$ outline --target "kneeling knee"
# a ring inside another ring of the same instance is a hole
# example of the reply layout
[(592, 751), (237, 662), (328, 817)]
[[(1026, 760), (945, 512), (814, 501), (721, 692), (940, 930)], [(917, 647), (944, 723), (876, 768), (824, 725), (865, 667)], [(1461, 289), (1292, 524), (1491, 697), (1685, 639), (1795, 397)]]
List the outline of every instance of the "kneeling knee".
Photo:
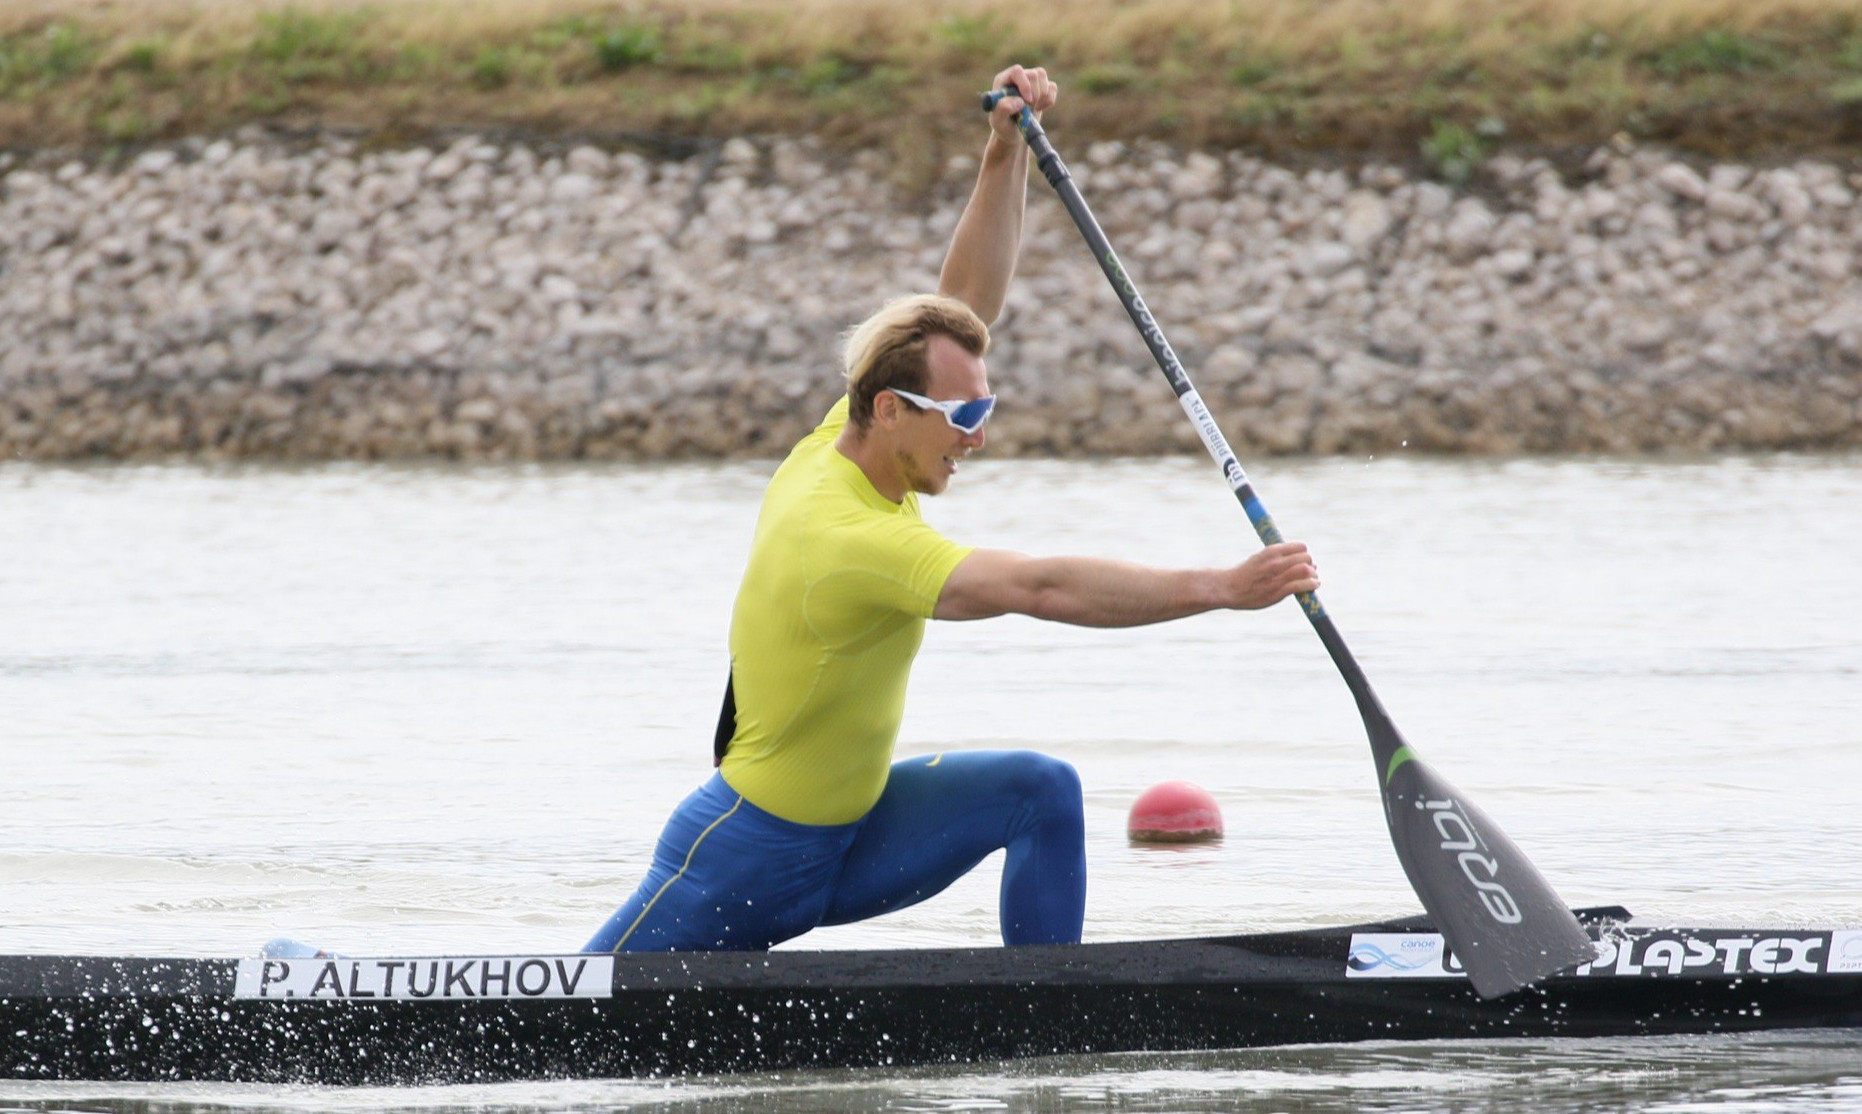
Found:
[(1023, 759), (1021, 774), (1027, 793), (1052, 808), (1080, 811), (1083, 806), (1083, 793), (1081, 780), (1073, 764), (1034, 751), (1017, 756)]

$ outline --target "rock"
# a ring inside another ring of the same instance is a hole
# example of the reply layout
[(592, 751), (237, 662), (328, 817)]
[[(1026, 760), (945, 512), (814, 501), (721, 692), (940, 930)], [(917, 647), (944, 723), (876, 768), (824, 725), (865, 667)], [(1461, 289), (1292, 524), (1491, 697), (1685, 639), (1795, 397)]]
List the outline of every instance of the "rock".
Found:
[(588, 175), (579, 173), (566, 173), (555, 179), (548, 188), (548, 198), (552, 203), (570, 205), (585, 203), (596, 195), (598, 188), (596, 181)]
[(1855, 194), (1839, 183), (1829, 183), (1816, 186), (1812, 191), (1812, 195), (1817, 204), (1824, 207), (1838, 209), (1846, 209), (1853, 205), (1855, 200)]
[(1307, 277), (1328, 278), (1351, 266), (1355, 260), (1355, 253), (1347, 245), (1336, 243), (1321, 243), (1308, 249), (1295, 258), (1294, 273)]
[(1752, 173), (1749, 168), (1727, 164), (1720, 164), (1711, 169), (1708, 176), (1708, 184), (1712, 190), (1735, 192), (1743, 188), (1751, 178)]
[(313, 382), (324, 377), (332, 370), (333, 362), (329, 357), (319, 353), (311, 353), (277, 366), (277, 382), (289, 384), (299, 384)]
[(464, 156), (449, 150), (427, 164), (421, 174), (425, 181), (436, 184), (444, 184), (453, 180), (464, 168), (466, 164)]
[(1202, 152), (1193, 152), (1186, 160), (1183, 169), (1173, 180), (1174, 191), (1179, 198), (1204, 198), (1212, 196), (1219, 192), (1223, 183), (1225, 169), (1222, 161)]
[(1433, 219), (1447, 213), (1454, 204), (1454, 194), (1445, 187), (1432, 182), (1423, 182), (1416, 187), (1413, 196), (1414, 216), (1425, 219)]
[(1174, 215), (1175, 222), (1178, 226), (1201, 233), (1207, 233), (1212, 230), (1220, 216), (1221, 209), (1217, 202), (1207, 197), (1199, 197), (1179, 205)]
[(155, 177), (164, 173), (176, 164), (178, 157), (172, 150), (150, 150), (139, 155), (133, 163), (134, 172), (145, 177)]
[(1492, 271), (1501, 277), (1511, 279), (1521, 279), (1527, 276), (1532, 270), (1536, 261), (1535, 253), (1526, 249), (1511, 249), (1494, 254), (1492, 258)]
[(745, 138), (737, 137), (726, 141), (720, 151), (720, 160), (722, 164), (742, 167), (754, 165), (759, 157), (755, 144)]
[(604, 152), (589, 146), (583, 145), (576, 147), (570, 151), (565, 161), (568, 168), (572, 172), (596, 179), (607, 177), (613, 170), (612, 162)]
[(562, 275), (552, 274), (542, 279), (538, 286), (539, 292), (545, 300), (553, 304), (561, 304), (575, 301), (579, 294), (579, 288), (574, 281)]
[(1490, 237), (1497, 223), (1492, 213), (1480, 202), (1469, 199), (1456, 203), (1444, 235), (1451, 253), (1456, 259), (1467, 260), (1488, 250)]
[(1776, 211), (1778, 218), (1788, 226), (1796, 227), (1804, 223), (1812, 211), (1814, 203), (1798, 175), (1789, 170), (1780, 169), (1772, 172), (1765, 176), (1763, 187), (1764, 194)]
[(454, 412), (454, 416), (458, 423), (491, 423), (499, 417), (500, 407), (495, 400), (487, 398), (478, 398), (461, 404)]
[(1808, 334), (1815, 339), (1824, 342), (1834, 342), (1847, 333), (1862, 332), (1862, 297), (1852, 297), (1833, 306), (1815, 319), (1808, 328)]
[(1679, 163), (1670, 163), (1662, 168), (1656, 176), (1656, 183), (1670, 193), (1680, 198), (1698, 203), (1706, 200), (1708, 189), (1706, 181), (1689, 166)]
[(436, 357), (449, 350), (452, 342), (445, 331), (435, 328), (430, 328), (421, 331), (408, 338), (407, 347), (418, 358), (429, 359)]
[(1631, 227), (1651, 236), (1663, 239), (1673, 237), (1679, 229), (1680, 225), (1673, 210), (1667, 205), (1655, 202), (1650, 202), (1639, 207), (1634, 215)]
[(1724, 221), (1735, 223), (1745, 223), (1761, 218), (1764, 214), (1759, 204), (1751, 198), (1732, 190), (1720, 188), (1714, 188), (1709, 191), (1706, 201), (1706, 207), (1709, 214)]
[(1393, 217), (1388, 204), (1382, 197), (1367, 191), (1355, 191), (1348, 196), (1344, 204), (1340, 227), (1340, 234), (1345, 244), (1360, 257), (1368, 258), (1388, 234), (1393, 224)]
[(1817, 254), (1807, 268), (1809, 272), (1825, 282), (1836, 283), (1849, 276), (1853, 268), (1853, 253), (1842, 249), (1833, 249)]
[(1725, 220), (1710, 221), (1706, 231), (1708, 244), (1718, 253), (1729, 254), (1742, 248), (1746, 241), (1746, 236), (1736, 224)]
[(1621, 341), (1623, 346), (1631, 351), (1645, 354), (1659, 352), (1672, 336), (1672, 328), (1669, 322), (1657, 319), (1632, 322), (1621, 331)]

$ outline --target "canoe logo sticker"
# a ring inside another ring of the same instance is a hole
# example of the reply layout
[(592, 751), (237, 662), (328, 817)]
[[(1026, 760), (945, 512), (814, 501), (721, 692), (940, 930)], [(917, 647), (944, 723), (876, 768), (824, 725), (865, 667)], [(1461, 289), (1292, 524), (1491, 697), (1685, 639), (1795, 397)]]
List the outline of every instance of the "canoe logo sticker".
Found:
[(1828, 969), (1830, 973), (1862, 974), (1862, 930), (1838, 930), (1832, 933), (1828, 961)]
[(1443, 937), (1437, 934), (1402, 933), (1353, 933), (1346, 963), (1348, 977), (1400, 978), (1429, 977), (1437, 978), (1464, 976), (1465, 972), (1446, 946)]
[(347, 1000), (417, 1000), (606, 998), (612, 995), (613, 957), (602, 955), (521, 957), (242, 959), (237, 966), (235, 998)]

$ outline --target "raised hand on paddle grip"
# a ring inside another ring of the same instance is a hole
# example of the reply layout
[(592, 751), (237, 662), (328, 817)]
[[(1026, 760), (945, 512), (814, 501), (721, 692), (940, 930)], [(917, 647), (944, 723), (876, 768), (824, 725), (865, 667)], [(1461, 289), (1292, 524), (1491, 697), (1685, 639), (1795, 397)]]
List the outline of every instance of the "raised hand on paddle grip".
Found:
[(1282, 542), (1264, 548), (1228, 572), (1227, 579), (1232, 601), (1226, 605), (1233, 609), (1253, 610), (1268, 607), (1291, 595), (1316, 591), (1320, 583), (1316, 567), (1304, 543)]
[(1057, 101), (1059, 86), (1048, 77), (1047, 71), (1042, 67), (1026, 68), (1020, 65), (1013, 65), (997, 74), (990, 88), (999, 90), (1010, 87), (1020, 91), (1021, 96), (1010, 95), (1002, 98), (990, 113), (990, 125), (996, 136), (1020, 146), (1021, 140), (1016, 121), (1025, 103), (1034, 113), (1037, 118)]

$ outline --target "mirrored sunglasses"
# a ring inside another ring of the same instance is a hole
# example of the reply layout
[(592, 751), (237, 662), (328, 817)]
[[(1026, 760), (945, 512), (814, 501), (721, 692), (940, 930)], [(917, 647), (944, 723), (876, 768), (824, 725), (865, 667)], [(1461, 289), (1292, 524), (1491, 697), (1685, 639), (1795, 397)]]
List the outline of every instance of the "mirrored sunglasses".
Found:
[(917, 408), (924, 410), (935, 410), (941, 412), (951, 427), (967, 435), (972, 435), (982, 428), (992, 413), (997, 396), (991, 395), (971, 400), (935, 400), (897, 388), (886, 388)]

